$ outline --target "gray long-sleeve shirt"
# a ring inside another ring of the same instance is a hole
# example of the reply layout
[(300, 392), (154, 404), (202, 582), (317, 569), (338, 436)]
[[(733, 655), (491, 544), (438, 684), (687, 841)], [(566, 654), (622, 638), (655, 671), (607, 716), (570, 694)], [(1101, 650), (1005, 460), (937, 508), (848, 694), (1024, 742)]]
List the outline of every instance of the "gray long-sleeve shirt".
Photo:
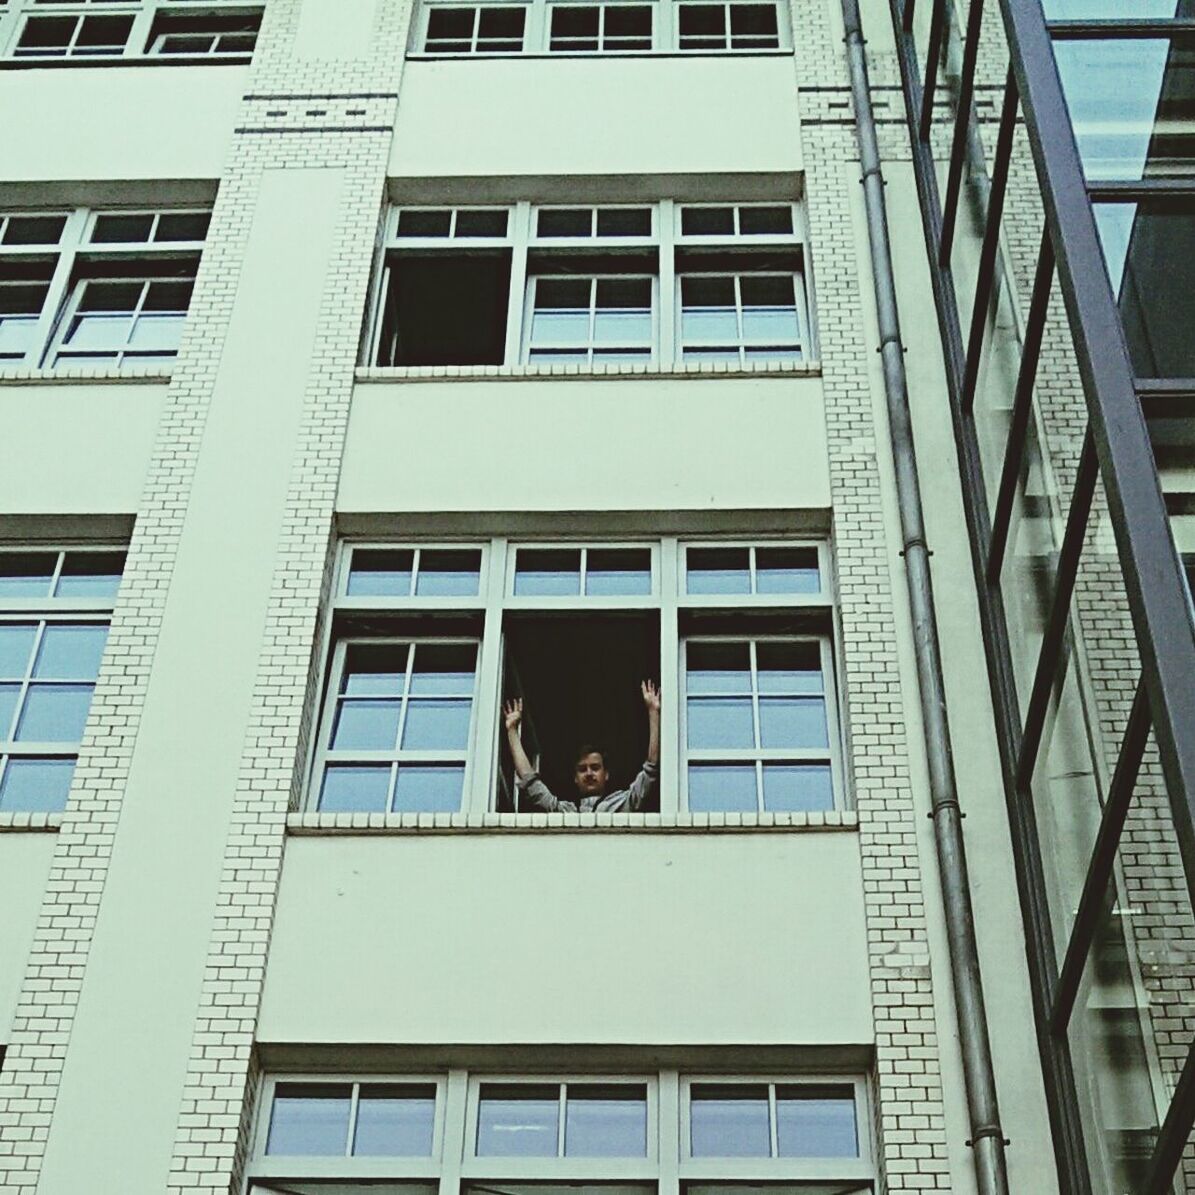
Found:
[(658, 783), (659, 765), (647, 760), (629, 788), (599, 796), (585, 797), (579, 802), (558, 799), (536, 773), (517, 779), (517, 786), (538, 811), (575, 813), (580, 812), (622, 812), (641, 811), (654, 795)]

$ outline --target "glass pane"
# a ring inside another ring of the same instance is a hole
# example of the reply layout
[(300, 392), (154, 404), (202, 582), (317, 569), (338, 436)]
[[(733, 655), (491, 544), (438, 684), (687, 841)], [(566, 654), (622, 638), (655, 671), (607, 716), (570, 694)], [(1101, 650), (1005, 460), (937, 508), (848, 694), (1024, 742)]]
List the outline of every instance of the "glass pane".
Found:
[(336, 750), (373, 750), (384, 751), (393, 749), (397, 739), (401, 701), (395, 700), (367, 699), (341, 699), (330, 746)]
[[(446, 237), (450, 235), (452, 215), (451, 210), (402, 209), (399, 214), (397, 232), (398, 237)], [(428, 38), (459, 37), (468, 41), (472, 35), (474, 9), (455, 9), (433, 8), (429, 10)]]
[(265, 1153), (274, 1155), (291, 1156), (343, 1156), (347, 1151), (351, 1095), (351, 1087), (346, 1084), (287, 1084), (276, 1086)]
[(160, 215), (154, 238), (155, 242), (170, 242), (203, 241), (206, 236), (211, 218), (211, 212), (180, 212)]
[(751, 590), (749, 566), (749, 551), (745, 548), (689, 548), (687, 554), (686, 591), (691, 594), (748, 594)]
[(118, 590), (125, 562), (125, 554), (118, 552), (67, 552), (54, 596), (70, 598), (85, 599), (114, 597)]
[(689, 276), (682, 278), (682, 336), (685, 341), (717, 341), (738, 344), (739, 334), (735, 303), (734, 279), (730, 277), (701, 277)]
[(647, 1108), (645, 1088), (625, 1085), (593, 1085), (569, 1084), (567, 1094), (565, 1132), (565, 1155), (576, 1157), (645, 1157), (647, 1153)]
[(468, 735), (471, 718), (471, 701), (448, 699), (413, 699), (408, 704), (402, 739), (402, 748), (410, 750), (464, 750), (468, 744)]
[(750, 698), (690, 697), (687, 702), (687, 742), (690, 747), (749, 749), (755, 745), (752, 706)]
[(820, 645), (814, 641), (759, 641), (757, 645), (758, 684), (761, 693), (823, 693)]
[(177, 352), (185, 322), (185, 314), (174, 314), (154, 313), (141, 315), (134, 323), (129, 338), (129, 347), (136, 355), (159, 354), (171, 355)]
[(0, 811), (58, 812), (65, 809), (75, 765), (74, 758), (9, 757), (3, 767), (3, 776), (0, 780)]
[(37, 627), (33, 624), (0, 623), (0, 679), (22, 679), (28, 669), (30, 656), (36, 637)]
[(414, 552), (410, 550), (387, 550), (383, 551), (354, 551), (351, 560), (351, 568), (347, 588), (348, 596), (390, 596), (405, 597), (410, 595), (414, 564)]
[(57, 245), (65, 228), (66, 216), (56, 215), (54, 216), (33, 216), (11, 217), (5, 226), (2, 240), (5, 245)]
[(650, 345), (653, 337), (652, 318), (651, 279), (598, 279), (596, 286), (596, 309), (593, 341), (599, 345)]
[(317, 808), (322, 812), (386, 812), (391, 770), (391, 764), (369, 765), (351, 765), (331, 764), (326, 767)]
[(821, 591), (817, 552), (815, 548), (759, 548), (756, 552), (756, 591), (761, 594), (815, 594)]
[(591, 549), (587, 554), (586, 577), (586, 593), (594, 596), (617, 595), (648, 595), (651, 591), (651, 557), (649, 549)]
[(690, 1106), (691, 1134), (691, 1154), (696, 1157), (733, 1157), (740, 1156), (765, 1157), (771, 1154), (767, 1087), (760, 1085), (725, 1085), (704, 1084), (692, 1086)]
[(344, 676), (340, 692), (350, 696), (400, 696), (405, 689), (409, 644), (374, 645), (353, 644), (347, 648)]
[(777, 48), (779, 44), (776, 9), (774, 4), (735, 4), (730, 8), (731, 44), (732, 49), (758, 49)]
[(94, 685), (54, 685), (34, 684), (28, 689), (17, 730), (16, 739), (28, 743), (78, 743), (81, 739), (89, 708)]
[(583, 345), (589, 343), (590, 308), (592, 285), (592, 279), (538, 279), (535, 288), (535, 306), (532, 317), (531, 343), (537, 346), (568, 345)]
[(11, 734), (14, 716), (21, 686), (15, 683), (0, 684), (0, 741), (8, 740)]
[(414, 695), (444, 695), (471, 696), (473, 692), (477, 650), (476, 644), (420, 644), (416, 646), (410, 692)]
[(750, 693), (751, 687), (749, 643), (743, 642), (713, 642), (691, 641), (686, 648), (686, 688), (688, 693)]
[(362, 1156), (430, 1156), (432, 1152), (436, 1094), (434, 1085), (361, 1085), (352, 1154)]
[[(651, 235), (652, 208), (598, 208), (596, 219), (598, 236), (636, 236), (645, 237)], [(608, 7), (606, 14), (606, 37), (631, 38), (635, 36), (646, 36), (650, 45), (651, 21), (651, 8), (635, 7)]]
[(558, 1110), (559, 1090), (557, 1086), (532, 1084), (515, 1085), (481, 1084), (478, 1117), (477, 1155), (482, 1156), (558, 1156)]
[(154, 218), (152, 213), (120, 214), (99, 214), (95, 220), (91, 237), (92, 243), (140, 243), (149, 241)]
[(1191, 103), (1195, 92), (1195, 38), (1148, 38), (1084, 40), (1059, 39), (1054, 42), (1054, 51), (1086, 175), (1090, 179), (1136, 180), (1146, 177), (1190, 174), (1195, 167), (1195, 145), (1190, 136)]
[[(541, 209), (537, 215), (537, 235), (541, 237), (589, 237), (592, 233), (594, 211), (590, 208), (569, 209)], [(597, 7), (581, 6), (561, 6), (552, 8), (553, 35), (596, 37), (598, 29)], [(588, 305), (587, 293), (583, 304)]]
[(831, 768), (828, 763), (769, 763), (763, 764), (763, 802), (765, 810), (771, 812), (818, 812), (834, 809), (834, 798)]
[(743, 309), (743, 334), (745, 340), (775, 344), (795, 343), (800, 340), (792, 276), (777, 276), (755, 277), (744, 275), (740, 281)]
[(580, 594), (580, 573), (581, 553), (579, 549), (521, 549), (517, 552), (514, 591), (515, 595), (556, 596), (574, 596)]
[(54, 552), (36, 553), (0, 553), (0, 599), (31, 597), (45, 597), (49, 595), (51, 578), (57, 562), (58, 553)]
[(758, 812), (756, 769), (753, 764), (712, 764), (689, 764), (688, 773), (688, 807), (690, 812)]
[(479, 52), (516, 52), (522, 48), (523, 33), (526, 11), (521, 7), (509, 6), (505, 7), (484, 7), (479, 10), (479, 23), (477, 48)]
[(108, 630), (106, 625), (83, 625), (52, 623), (45, 627), (33, 672), (34, 677), (41, 679), (77, 679), (94, 680), (98, 673)]
[(740, 232), (744, 235), (783, 234), (793, 234), (792, 209), (787, 205), (764, 207), (739, 207)]
[[(693, 207), (687, 206), (682, 208), (681, 219), (682, 234), (686, 236), (734, 235), (734, 207)], [(721, 8), (709, 7), (705, 11), (710, 14), (708, 21), (709, 26), (718, 34), (722, 31)], [(689, 5), (682, 8), (682, 30), (686, 22), (685, 12), (689, 14), (687, 20), (691, 23), (694, 19), (691, 15), (696, 6)]]
[(504, 237), (507, 231), (508, 215), (507, 210), (495, 209), (469, 209), (457, 211), (454, 235), (458, 238), (491, 237)]
[(460, 810), (465, 768), (460, 764), (404, 764), (399, 767), (393, 803), (393, 812), (456, 812)]
[(107, 315), (83, 314), (75, 316), (64, 342), (71, 350), (100, 351), (115, 352), (125, 345), (132, 322), (128, 315)]
[(777, 1121), (778, 1155), (784, 1157), (857, 1157), (859, 1153), (853, 1090), (848, 1087), (781, 1086), (777, 1088)]
[(1133, 366), (1138, 376), (1152, 378), (1195, 377), (1195, 338), (1190, 334), (1189, 297), (1195, 290), (1195, 207), (1188, 196), (1171, 200), (1153, 200), (1136, 203), (1095, 203), (1094, 208), (1108, 270), (1116, 296)]
[(421, 551), (419, 570), (415, 590), (416, 596), (476, 596), (479, 591), (481, 560), (481, 549), (434, 549)]
[(760, 699), (760, 728), (761, 746), (768, 748), (828, 748), (828, 736), (824, 700), (820, 698), (765, 697)]

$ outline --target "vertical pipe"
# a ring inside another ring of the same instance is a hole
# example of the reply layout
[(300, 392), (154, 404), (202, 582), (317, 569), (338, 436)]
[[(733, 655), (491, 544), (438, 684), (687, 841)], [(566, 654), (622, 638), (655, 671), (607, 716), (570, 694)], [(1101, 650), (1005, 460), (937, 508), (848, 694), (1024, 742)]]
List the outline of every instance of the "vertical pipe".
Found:
[(842, 0), (846, 48), (860, 153), (882, 361), (889, 420), (929, 776), (933, 824), (942, 890), (977, 1183), (981, 1195), (1008, 1195), (1008, 1177), (976, 945), (960, 811), (953, 763), (922, 504), (916, 463), (879, 154), (858, 0)]

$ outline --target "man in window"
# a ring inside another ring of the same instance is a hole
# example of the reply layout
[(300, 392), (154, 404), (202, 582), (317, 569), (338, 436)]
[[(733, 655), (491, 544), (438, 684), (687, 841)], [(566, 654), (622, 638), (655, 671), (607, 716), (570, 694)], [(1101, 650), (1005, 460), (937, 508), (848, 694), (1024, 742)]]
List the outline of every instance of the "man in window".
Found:
[(537, 810), (545, 812), (627, 812), (643, 810), (654, 798), (658, 782), (659, 764), (660, 693), (656, 685), (650, 679), (641, 684), (642, 696), (648, 719), (649, 739), (646, 761), (629, 788), (606, 793), (609, 778), (602, 751), (591, 745), (584, 745), (578, 751), (573, 768), (573, 782), (578, 794), (574, 800), (562, 800), (556, 797), (538, 776), (523, 748), (519, 732), (523, 711), (522, 699), (509, 700), (504, 704), (503, 714), (509, 748), (514, 762), (518, 787)]

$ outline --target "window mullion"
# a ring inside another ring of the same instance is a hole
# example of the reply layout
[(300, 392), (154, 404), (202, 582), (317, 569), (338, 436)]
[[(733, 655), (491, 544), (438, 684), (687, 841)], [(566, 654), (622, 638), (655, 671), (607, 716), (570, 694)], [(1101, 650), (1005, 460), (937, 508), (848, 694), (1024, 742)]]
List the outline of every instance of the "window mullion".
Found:
[(547, 0), (532, 0), (528, 10), (524, 52), (536, 54), (547, 53), (549, 44), (549, 17)]
[(682, 1120), (679, 1076), (677, 1070), (667, 1069), (661, 1071), (658, 1078), (656, 1103), (658, 1184), (657, 1195), (680, 1195), (679, 1164)]
[(592, 367), (595, 357), (598, 277), (596, 275), (590, 279), (589, 316), (586, 350), (588, 364)]
[(479, 657), (476, 696), (478, 729), (474, 739), (473, 765), (467, 778), (464, 805), (466, 812), (486, 812), (490, 807), (491, 795), (497, 791), (497, 779), (501, 747), (501, 712), (503, 673), (502, 607), (508, 545), (504, 537), (492, 541), (487, 550), (486, 569), (485, 611)]
[(144, 3), (135, 15), (125, 45), (122, 56), (144, 56), (149, 45), (149, 35), (156, 12), (155, 4), (149, 3)]
[(659, 785), (661, 814), (676, 815), (680, 806), (683, 745), (680, 740), (680, 679), (681, 659), (678, 616), (678, 540), (674, 537), (664, 537), (660, 550), (660, 672), (659, 679), (661, 695), (660, 738), (660, 772)]
[(312, 812), (318, 809), (336, 717), (338, 696), (343, 680), (343, 673), (347, 652), (347, 642), (342, 639), (336, 643), (332, 661), (331, 674), (325, 698), (321, 725), (313, 767), (308, 804)]
[(72, 296), (71, 278), (77, 253), (86, 227), (87, 212), (83, 209), (77, 209), (68, 216), (59, 241), (57, 260), (53, 270), (41, 313), (32, 337), (30, 353), (37, 354), (32, 362), (26, 356), (26, 363), (34, 367), (50, 363), (49, 359), (59, 314), (65, 319), (67, 306)]
[(441, 1139), (439, 1195), (460, 1195), (462, 1160), (467, 1148), (468, 1078), (467, 1072), (461, 1069), (453, 1069), (448, 1071), (448, 1078), (444, 1091), (443, 1128)]
[(678, 363), (677, 356), (679, 309), (679, 297), (675, 266), (675, 230), (674, 225), (676, 208), (673, 200), (662, 200), (657, 209), (659, 254), (658, 275), (659, 311), (655, 313), (658, 360), (663, 369), (671, 368)]
[(510, 285), (508, 301), (507, 329), (504, 364), (509, 365), (530, 359), (530, 339), (532, 294), (528, 281), (527, 255), (531, 228), (532, 205), (526, 200), (519, 202), (512, 213), (513, 232)]
[(845, 803), (845, 778), (843, 772), (843, 746), (838, 706), (838, 691), (833, 672), (833, 656), (829, 640), (824, 636), (819, 639), (820, 656), (822, 668), (823, 698), (827, 725), (828, 751), (834, 807), (841, 808)]
[(775, 1158), (779, 1156), (778, 1151), (778, 1128), (776, 1083), (768, 1083), (769, 1120), (769, 1133), (771, 1157)]
[(360, 1082), (354, 1082), (351, 1090), (347, 1137), (345, 1149), (345, 1157), (352, 1157), (356, 1131), (356, 1122), (359, 1109)]
[(565, 1155), (565, 1127), (567, 1103), (567, 1083), (560, 1083), (558, 1090), (558, 1120), (557, 1157), (562, 1159)]

